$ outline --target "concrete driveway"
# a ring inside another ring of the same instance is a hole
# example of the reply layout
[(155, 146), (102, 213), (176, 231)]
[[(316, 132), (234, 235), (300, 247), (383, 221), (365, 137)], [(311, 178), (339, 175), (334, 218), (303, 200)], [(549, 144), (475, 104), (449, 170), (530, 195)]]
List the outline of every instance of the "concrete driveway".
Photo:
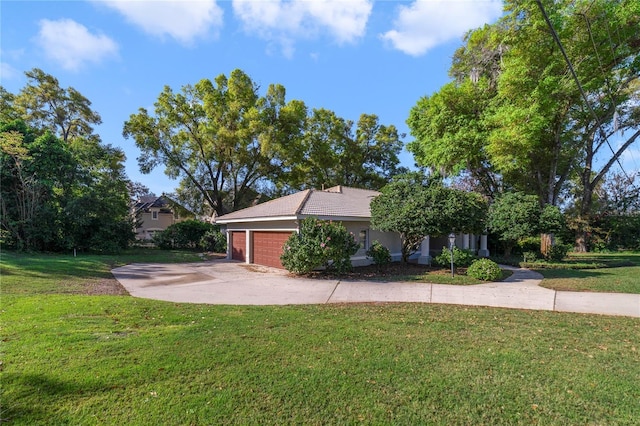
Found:
[(127, 290), (131, 295), (137, 297), (178, 302), (217, 304), (250, 305), (322, 304), (327, 303), (337, 285), (337, 281), (315, 280), (289, 277), (287, 271), (256, 265), (249, 265), (235, 261), (217, 260), (211, 262), (201, 263), (173, 264), (132, 264), (112, 270), (113, 275)]
[(426, 283), (349, 281), (298, 278), (290, 276), (286, 271), (257, 265), (249, 265), (235, 261), (216, 260), (212, 262), (180, 264), (133, 264), (111, 270), (114, 276), (132, 296), (137, 297), (176, 302), (241, 305), (274, 305), (377, 302), (415, 302), (498, 307), (629, 316), (640, 317), (640, 294), (565, 292), (546, 289), (539, 286), (542, 276), (532, 271), (513, 268), (514, 274), (504, 282), (465, 286), (430, 284)]

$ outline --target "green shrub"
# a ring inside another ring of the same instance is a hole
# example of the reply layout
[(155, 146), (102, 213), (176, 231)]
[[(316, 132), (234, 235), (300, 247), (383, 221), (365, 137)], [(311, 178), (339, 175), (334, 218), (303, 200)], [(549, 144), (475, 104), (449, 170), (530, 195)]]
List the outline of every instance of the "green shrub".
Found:
[(305, 274), (317, 269), (323, 268), (341, 273), (351, 270), (352, 266), (350, 257), (356, 253), (360, 246), (341, 223), (320, 220), (312, 217), (303, 220), (300, 224), (300, 231), (291, 235), (284, 245), (282, 254), (280, 258), (283, 266), (289, 271), (296, 274)]
[(153, 236), (152, 241), (155, 246), (161, 249), (165, 250), (169, 250), (173, 248), (173, 241), (174, 243), (173, 235), (174, 233), (170, 231), (168, 233), (166, 229), (164, 231), (156, 232)]
[(366, 253), (367, 258), (373, 259), (374, 264), (379, 265), (379, 266), (389, 264), (392, 260), (390, 250), (377, 241), (374, 241), (369, 248)]
[(523, 258), (524, 262), (528, 263), (532, 263), (541, 258), (542, 257), (539, 251), (525, 251), (523, 254)]
[(519, 240), (517, 245), (519, 249), (523, 254), (526, 252), (539, 252), (541, 245), (541, 236), (534, 236), (532, 237), (526, 237)]
[(633, 250), (640, 250), (640, 214), (630, 215), (618, 215), (606, 216), (596, 222), (600, 236), (596, 238), (596, 231), (592, 237), (592, 245), (595, 251), (601, 251), (610, 250), (614, 251), (622, 249)]
[(471, 264), (467, 270), (467, 275), (480, 280), (487, 281), (495, 281), (501, 278), (502, 272), (498, 264), (494, 262), (489, 259), (480, 259), (475, 261)]
[(558, 243), (550, 247), (545, 257), (546, 261), (560, 261), (564, 259), (572, 248), (572, 245)]
[(226, 235), (217, 229), (208, 231), (204, 234), (200, 241), (200, 248), (206, 251), (217, 253), (225, 253), (227, 249), (227, 244)]
[(201, 241), (205, 234), (211, 231), (219, 230), (218, 226), (205, 222), (190, 219), (180, 222), (171, 225), (164, 230), (155, 234), (153, 240), (155, 245), (162, 249), (200, 249)]
[[(454, 264), (457, 267), (467, 267), (471, 265), (477, 258), (472, 251), (458, 248), (454, 246), (453, 250)], [(434, 264), (441, 266), (446, 266), (450, 265), (451, 261), (451, 252), (448, 248), (444, 247), (442, 251), (434, 260)]]

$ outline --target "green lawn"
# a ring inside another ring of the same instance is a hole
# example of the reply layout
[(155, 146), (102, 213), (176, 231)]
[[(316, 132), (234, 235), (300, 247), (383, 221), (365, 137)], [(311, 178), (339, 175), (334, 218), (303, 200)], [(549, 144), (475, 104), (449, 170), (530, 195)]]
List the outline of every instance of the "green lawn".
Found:
[(135, 299), (128, 296), (90, 296), (78, 294), (55, 294), (60, 282), (73, 281), (79, 294), (84, 284), (103, 278), (114, 259), (97, 257), (83, 267), (57, 262), (56, 257), (30, 256), (44, 259), (40, 264), (4, 254), (0, 318), (2, 326), (1, 418), (13, 425), (52, 424), (553, 424), (637, 424), (640, 413), (640, 320), (605, 316), (420, 304), (380, 304), (256, 307), (193, 305)]
[(547, 269), (537, 269), (546, 278), (542, 281), (541, 286), (552, 289), (564, 291), (591, 291), (595, 292), (640, 293), (640, 253), (627, 253), (603, 253), (573, 254), (568, 258), (567, 268)]
[(42, 254), (37, 255), (3, 251), (0, 256), (0, 284), (2, 293), (81, 293), (86, 290), (88, 283), (94, 284), (107, 279), (112, 279), (111, 269), (131, 263), (148, 263), (193, 262), (203, 259), (197, 253), (182, 251), (167, 251), (152, 249), (133, 249), (118, 255), (90, 255), (80, 254), (76, 256), (70, 255)]

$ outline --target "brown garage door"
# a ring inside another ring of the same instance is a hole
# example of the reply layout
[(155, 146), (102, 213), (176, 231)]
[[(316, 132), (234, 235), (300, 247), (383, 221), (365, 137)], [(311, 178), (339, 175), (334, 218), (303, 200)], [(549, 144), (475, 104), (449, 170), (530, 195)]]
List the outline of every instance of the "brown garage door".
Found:
[(232, 259), (242, 261), (246, 261), (246, 233), (243, 231), (237, 231), (231, 233), (232, 241)]
[(253, 263), (268, 266), (279, 268), (283, 268), (283, 267), (280, 261), (280, 256), (282, 252), (283, 245), (290, 236), (292, 232), (285, 232), (257, 231), (253, 233)]

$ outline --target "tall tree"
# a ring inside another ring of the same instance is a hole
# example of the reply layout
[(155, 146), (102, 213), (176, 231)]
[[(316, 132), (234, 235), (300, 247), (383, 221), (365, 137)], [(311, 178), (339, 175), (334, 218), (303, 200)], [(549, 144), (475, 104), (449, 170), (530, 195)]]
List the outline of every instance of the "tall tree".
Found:
[[(592, 208), (591, 197), (600, 180), (619, 160), (622, 154), (639, 137), (640, 109), (638, 99), (638, 77), (640, 73), (640, 6), (638, 2), (627, 0), (554, 1), (536, 2), (514, 0), (505, 2), (505, 16), (495, 24), (472, 32), (466, 37), (466, 44), (456, 52), (451, 71), (459, 100), (464, 100), (465, 79), (490, 88), (487, 106), (478, 121), (467, 121), (465, 115), (459, 113), (448, 120), (454, 123), (454, 132), (447, 128), (426, 133), (424, 123), (414, 118), (409, 123), (416, 139), (414, 153), (428, 166), (435, 167), (439, 164), (425, 154), (436, 147), (438, 152), (443, 152), (465, 142), (464, 135), (478, 129), (487, 136), (480, 148), (462, 155), (469, 163), (479, 155), (487, 159), (487, 164), (501, 175), (505, 186), (537, 195), (541, 204), (557, 205), (571, 178), (579, 176), (581, 191), (579, 196), (580, 216), (587, 216)], [(631, 131), (616, 148), (609, 139), (615, 131)], [(422, 106), (418, 105), (415, 112), (433, 127)]]
[(450, 82), (430, 97), (422, 97), (411, 110), (407, 121), (416, 140), (408, 144), (408, 149), (413, 153), (418, 164), (432, 168), (444, 175), (455, 176), (467, 172), (484, 194), (491, 196), (499, 191), (499, 178), (490, 162), (484, 149), (489, 133), (485, 120), (486, 111), (490, 106), (490, 101), (495, 94), (487, 78), (477, 81), (465, 80), (460, 83)]
[(614, 215), (640, 215), (640, 172), (631, 173), (630, 177), (619, 172), (610, 173), (596, 192), (601, 206), (601, 212)]
[(380, 124), (378, 116), (371, 114), (362, 114), (357, 123), (339, 117), (332, 111), (325, 109), (314, 109), (306, 121), (301, 147), (297, 156), (293, 157), (287, 184), (296, 189), (325, 187), (343, 185), (371, 189), (379, 189), (387, 183), (391, 177), (404, 171), (399, 165), (399, 154), (403, 147), (402, 136), (393, 125)]
[(71, 179), (77, 169), (77, 164), (69, 147), (48, 131), (39, 137), (21, 121), (0, 124), (0, 169), (1, 217), (0, 224), (7, 237), (4, 242), (21, 250), (57, 250), (65, 246), (64, 239), (59, 227), (61, 222), (60, 207), (64, 205), (65, 188), (69, 188)]
[(125, 123), (123, 133), (125, 137), (134, 139), (142, 154), (138, 159), (141, 171), (147, 173), (160, 165), (164, 165), (166, 174), (175, 178), (181, 178), (181, 189), (193, 193), (219, 215), (224, 214), (228, 205), (230, 210), (236, 210), (260, 181), (271, 177), (280, 172), (279, 154), (296, 151), (297, 137), (303, 124), (306, 111), (304, 104), (298, 101), (285, 102), (283, 86), (270, 84), (266, 96), (260, 97), (258, 86), (242, 70), (233, 70), (229, 77), (220, 74), (213, 82), (207, 79), (202, 80), (194, 86), (184, 86), (179, 94), (166, 86), (155, 104), (155, 114), (151, 115), (147, 110), (142, 108)]
[(15, 98), (14, 107), (21, 117), (31, 127), (38, 129), (48, 129), (66, 142), (76, 138), (95, 138), (93, 126), (101, 124), (101, 116), (91, 108), (91, 102), (74, 88), (70, 87), (66, 89), (60, 87), (58, 79), (37, 68), (30, 71), (24, 72), (28, 79), (28, 83)]
[[(0, 121), (3, 131), (2, 175), (3, 181), (3, 229), (9, 231), (9, 223), (21, 224), (21, 232), (10, 231), (15, 244), (22, 248), (52, 250), (74, 248), (112, 251), (126, 246), (133, 237), (132, 226), (129, 213), (129, 182), (124, 172), (124, 151), (102, 143), (92, 126), (100, 123), (100, 115), (91, 109), (91, 102), (75, 89), (60, 87), (57, 79), (38, 69), (27, 72), (28, 83), (16, 96), (1, 89), (3, 113)], [(29, 200), (34, 212), (30, 219), (16, 210), (24, 200)], [(29, 238), (21, 237), (28, 234)]]
[(0, 122), (8, 123), (15, 120), (19, 119), (20, 117), (14, 106), (15, 100), (15, 95), (9, 92), (2, 86), (0, 86)]

